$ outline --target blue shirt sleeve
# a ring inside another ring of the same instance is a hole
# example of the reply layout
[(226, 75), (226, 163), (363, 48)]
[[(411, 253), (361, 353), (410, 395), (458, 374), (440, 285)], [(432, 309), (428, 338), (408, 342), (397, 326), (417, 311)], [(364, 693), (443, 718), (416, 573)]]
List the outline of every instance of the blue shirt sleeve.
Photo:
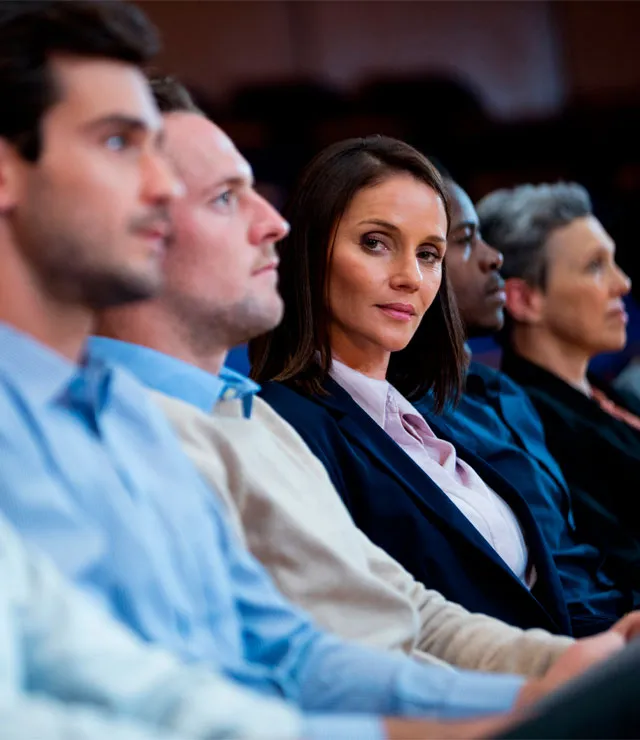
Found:
[(275, 669), (284, 694), (298, 703), (304, 711), (333, 712), (457, 719), (511, 710), (524, 681), (521, 677), (455, 670), (451, 671), (418, 663), (407, 657), (379, 651), (342, 641), (319, 630), (303, 612), (290, 605), (280, 596), (267, 573), (255, 559), (238, 545), (225, 526), (222, 536), (235, 590), (235, 599), (243, 620), (246, 654), (249, 659), (271, 664)]

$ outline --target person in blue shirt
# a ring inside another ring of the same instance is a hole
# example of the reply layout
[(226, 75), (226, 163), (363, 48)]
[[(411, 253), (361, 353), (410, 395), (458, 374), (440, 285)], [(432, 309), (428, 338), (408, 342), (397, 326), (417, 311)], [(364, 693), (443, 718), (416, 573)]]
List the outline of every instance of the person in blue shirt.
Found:
[[(592, 634), (607, 628), (637, 604), (637, 596), (631, 589), (613, 581), (607, 570), (606, 558), (597, 547), (582, 540), (576, 532), (569, 489), (560, 469), (547, 447), (542, 423), (526, 392), (503, 373), (472, 360), (467, 373), (465, 389), (458, 406), (447, 409), (443, 415), (434, 415), (432, 400), (428, 397), (418, 406), (441, 436), (465, 445), (489, 463), (519, 490), (531, 508), (553, 553), (563, 584), (571, 617), (573, 632), (576, 636)], [(467, 193), (455, 182), (447, 180), (452, 218), (446, 258), (448, 272), (468, 338), (472, 339), (491, 335), (503, 327), (506, 296), (500, 273), (502, 254), (483, 240), (476, 211)]]
[[(461, 720), (516, 710), (567, 678), (568, 663), (529, 683), (511, 675), (487, 675), (422, 665), (407, 658), (358, 647), (324, 633), (279, 595), (267, 574), (234, 537), (218, 502), (186, 457), (169, 424), (133, 376), (86, 351), (86, 340), (99, 310), (154, 296), (162, 288), (162, 262), (172, 228), (168, 209), (183, 189), (162, 149), (162, 121), (141, 68), (147, 31), (139, 14), (132, 25), (121, 21), (122, 5), (59, 2), (16, 3), (0, 17), (0, 94), (6, 103), (0, 114), (0, 453), (0, 509), (26, 540), (44, 550), (63, 572), (144, 639), (274, 700), (285, 700), (306, 714), (303, 737), (362, 738), (457, 735), (474, 736), (496, 726), (482, 720), (453, 726), (382, 721), (381, 715)], [(284, 220), (255, 195), (244, 173), (213, 191), (201, 217), (227, 218), (227, 208), (246, 207), (260, 210), (265, 247), (286, 233)], [(592, 645), (599, 658), (620, 647), (619, 631)], [(261, 714), (261, 701), (253, 708), (268, 726), (274, 713)], [(236, 205), (233, 188), (244, 187), (245, 199)]]
[(0, 514), (0, 665), (0, 736), (5, 740), (175, 740), (191, 738), (271, 738), (276, 727), (279, 737), (297, 739), (305, 729), (295, 708), (243, 689), (202, 666), (184, 666), (167, 653), (142, 641), (64, 579), (44, 557), (26, 547), (14, 530)]

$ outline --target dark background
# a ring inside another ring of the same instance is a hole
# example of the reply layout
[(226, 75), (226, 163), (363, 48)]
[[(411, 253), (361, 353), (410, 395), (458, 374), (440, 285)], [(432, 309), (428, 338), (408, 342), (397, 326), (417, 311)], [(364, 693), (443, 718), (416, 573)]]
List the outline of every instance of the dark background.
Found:
[(640, 2), (524, 0), (520, 1), (444, 0), (433, 2), (395, 0), (271, 0), (140, 0), (139, 4), (160, 28), (166, 45), (158, 68), (176, 74), (192, 89), (198, 102), (232, 137), (251, 162), (264, 193), (278, 206), (304, 163), (324, 145), (348, 136), (382, 133), (401, 137), (440, 161), (475, 199), (500, 186), (565, 179), (578, 180), (590, 190), (597, 214), (617, 242), (619, 261), (635, 280), (634, 297), (640, 300), (640, 264), (636, 222), (640, 207)]

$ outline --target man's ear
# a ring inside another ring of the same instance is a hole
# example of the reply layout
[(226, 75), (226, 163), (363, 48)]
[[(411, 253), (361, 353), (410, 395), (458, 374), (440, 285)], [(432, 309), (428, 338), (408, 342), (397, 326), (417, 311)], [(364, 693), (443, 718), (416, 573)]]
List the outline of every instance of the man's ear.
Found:
[(518, 278), (508, 278), (505, 283), (505, 289), (507, 298), (505, 306), (510, 315), (516, 322), (528, 324), (537, 324), (541, 319), (544, 301), (544, 296), (539, 288), (532, 287), (525, 280)]
[(5, 139), (0, 136), (0, 215), (10, 212), (18, 201), (19, 170), (21, 162), (20, 158), (14, 147)]

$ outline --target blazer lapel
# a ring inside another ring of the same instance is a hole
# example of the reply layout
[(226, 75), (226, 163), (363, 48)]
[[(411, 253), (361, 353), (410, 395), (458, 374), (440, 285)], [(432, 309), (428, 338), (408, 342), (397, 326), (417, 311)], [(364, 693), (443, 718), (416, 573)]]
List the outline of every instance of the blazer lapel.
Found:
[[(442, 491), (424, 472), (334, 380), (330, 379), (324, 385), (330, 395), (316, 396), (315, 400), (333, 411), (343, 432), (391, 475), (398, 480), (422, 510), (428, 510), (431, 518), (436, 519), (456, 536), (462, 537), (488, 559), (508, 578), (518, 587), (527, 591), (525, 587), (484, 538)], [(518, 509), (526, 508), (526, 512), (521, 519), (526, 538), (532, 540), (531, 554), (535, 559), (541, 546), (541, 538), (531, 514), (516, 493), (518, 501), (513, 511), (519, 516)], [(540, 605), (552, 622), (557, 624), (558, 620), (545, 607)], [(532, 537), (528, 531), (532, 528), (536, 531)], [(547, 565), (540, 562), (538, 570)], [(501, 478), (504, 485), (509, 485)]]

